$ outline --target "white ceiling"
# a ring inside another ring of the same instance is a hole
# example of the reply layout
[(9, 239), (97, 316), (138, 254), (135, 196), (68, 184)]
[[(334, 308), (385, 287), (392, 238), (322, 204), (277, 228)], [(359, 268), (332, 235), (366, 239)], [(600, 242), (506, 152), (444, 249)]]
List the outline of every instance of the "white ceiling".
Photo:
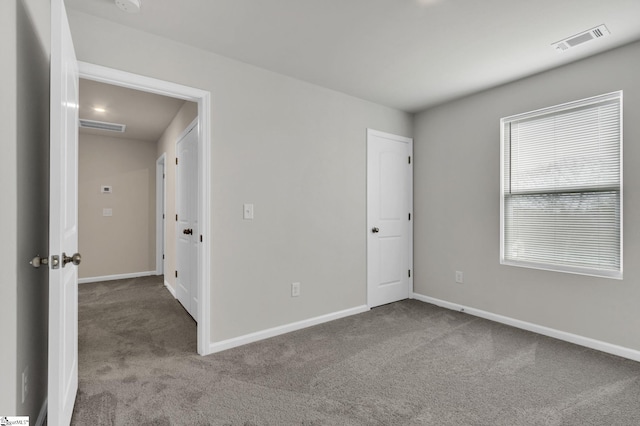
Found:
[[(179, 0), (143, 0), (140, 14), (127, 14), (119, 10), (112, 0), (65, 0), (69, 8), (172, 39), (296, 78), (406, 111), (414, 112), (439, 103), (555, 67), (640, 39), (640, 0)], [(591, 42), (564, 53), (556, 53), (550, 44), (603, 23), (608, 26), (612, 36)]]
[[(81, 128), (79, 132), (83, 134), (93, 134), (112, 137), (156, 142), (171, 122), (185, 101), (177, 99), (87, 80), (81, 78), (79, 88), (79, 118), (105, 122), (123, 124), (127, 126), (124, 133)], [(103, 108), (104, 112), (95, 111), (94, 108)]]

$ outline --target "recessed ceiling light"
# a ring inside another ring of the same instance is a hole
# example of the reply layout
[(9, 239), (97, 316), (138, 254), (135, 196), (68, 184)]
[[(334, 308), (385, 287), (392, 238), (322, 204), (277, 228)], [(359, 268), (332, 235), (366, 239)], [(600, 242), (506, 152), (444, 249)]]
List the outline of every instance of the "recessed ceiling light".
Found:
[(93, 107), (93, 110), (97, 112), (104, 113), (102, 112), (106, 112), (106, 109), (99, 107)]

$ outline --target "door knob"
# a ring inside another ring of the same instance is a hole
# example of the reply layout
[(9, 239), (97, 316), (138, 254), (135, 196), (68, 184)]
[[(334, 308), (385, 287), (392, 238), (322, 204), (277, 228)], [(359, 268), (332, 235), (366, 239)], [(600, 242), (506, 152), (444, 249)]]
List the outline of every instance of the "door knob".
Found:
[(183, 234), (187, 235), (191, 235), (193, 234), (193, 230), (189, 228), (183, 230)]
[(42, 265), (48, 266), (48, 258), (47, 256), (43, 257), (40, 257), (39, 255), (35, 257), (29, 262), (34, 268), (38, 268)]
[(67, 265), (65, 264), (72, 263), (77, 266), (81, 263), (81, 255), (78, 253), (76, 253), (72, 256), (67, 256), (66, 253), (63, 253), (63, 267)]
[(377, 233), (379, 232), (379, 228), (377, 227), (373, 227), (372, 229), (372, 233)]

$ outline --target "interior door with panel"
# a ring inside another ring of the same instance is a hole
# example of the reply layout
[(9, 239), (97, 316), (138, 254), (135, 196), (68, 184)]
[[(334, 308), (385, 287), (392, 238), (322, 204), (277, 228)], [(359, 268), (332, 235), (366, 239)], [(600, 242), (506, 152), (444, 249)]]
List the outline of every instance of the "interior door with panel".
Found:
[(367, 271), (368, 306), (373, 307), (408, 298), (412, 284), (412, 191), (412, 139), (372, 130), (368, 130), (367, 137)]
[(188, 133), (179, 140), (176, 146), (177, 163), (176, 168), (176, 210), (177, 214), (176, 223), (176, 287), (177, 297), (180, 302), (193, 318), (197, 320), (198, 307), (197, 276), (199, 234), (197, 217), (198, 199), (198, 127), (194, 126)]
[(49, 337), (48, 360), (48, 410), (47, 419), (49, 425), (68, 425), (71, 419), (78, 385), (78, 273), (76, 265), (81, 261), (77, 253), (78, 241), (78, 91), (79, 84), (78, 68), (63, 0), (51, 0), (51, 30), (50, 163), (50, 188), (49, 283)]

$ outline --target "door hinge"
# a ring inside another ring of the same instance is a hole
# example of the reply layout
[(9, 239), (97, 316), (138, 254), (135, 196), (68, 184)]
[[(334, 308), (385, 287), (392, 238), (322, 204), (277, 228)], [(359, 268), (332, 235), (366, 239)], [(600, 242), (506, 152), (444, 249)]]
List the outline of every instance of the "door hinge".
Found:
[(411, 271), (409, 268), (408, 272), (408, 276), (410, 279), (411, 275)]
[(203, 242), (203, 237), (204, 236), (200, 235), (200, 242)]
[(163, 261), (165, 259), (165, 255), (163, 253), (162, 257)]
[(176, 214), (176, 221), (178, 221), (178, 214)]
[(163, 176), (162, 176), (164, 180), (166, 176), (163, 172)]
[(175, 270), (175, 275), (176, 279), (178, 276), (178, 272), (179, 271)]
[(178, 165), (178, 159), (176, 156), (176, 165)]
[(165, 219), (165, 214), (163, 214), (162, 217), (162, 219)]
[(409, 156), (408, 159), (408, 164), (411, 164), (411, 156)]
[(411, 220), (411, 213), (408, 213), (408, 220)]

